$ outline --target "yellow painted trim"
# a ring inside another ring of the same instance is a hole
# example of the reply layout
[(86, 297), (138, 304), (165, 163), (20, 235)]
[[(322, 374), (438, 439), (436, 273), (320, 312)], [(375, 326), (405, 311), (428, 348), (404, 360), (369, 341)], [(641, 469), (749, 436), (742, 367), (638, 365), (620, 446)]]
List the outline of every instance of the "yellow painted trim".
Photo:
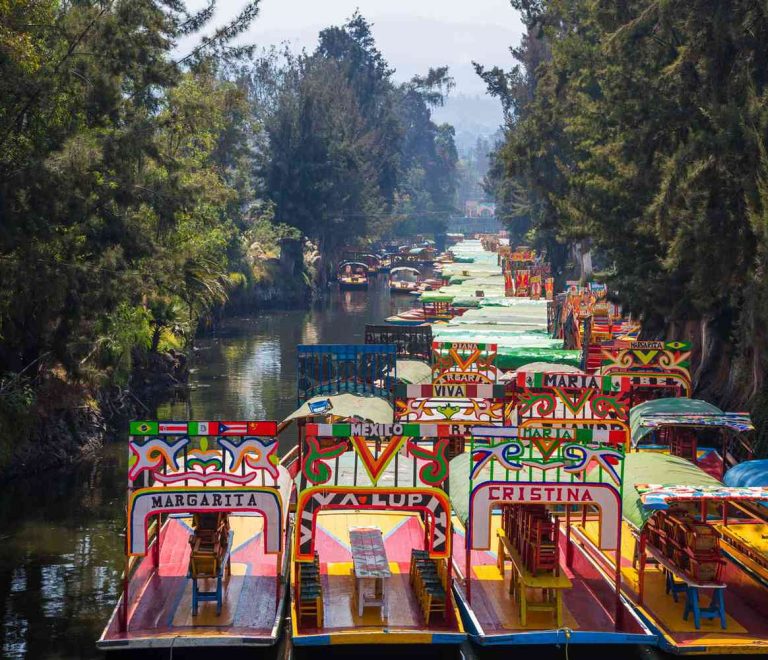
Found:
[(394, 629), (387, 633), (362, 630), (356, 631), (333, 633), (329, 635), (331, 645), (351, 645), (363, 643), (368, 644), (428, 644), (432, 643), (432, 633), (424, 633), (407, 630), (399, 631)]

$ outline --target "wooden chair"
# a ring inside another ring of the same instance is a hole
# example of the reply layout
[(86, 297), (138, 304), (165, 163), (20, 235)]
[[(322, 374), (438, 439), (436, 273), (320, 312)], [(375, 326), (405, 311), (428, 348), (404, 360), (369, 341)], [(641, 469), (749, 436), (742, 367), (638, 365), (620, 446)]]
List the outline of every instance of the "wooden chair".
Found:
[(533, 522), (530, 532), (527, 561), (528, 568), (535, 576), (540, 572), (551, 572), (556, 575), (559, 570), (558, 525), (556, 521), (551, 519), (538, 519)]

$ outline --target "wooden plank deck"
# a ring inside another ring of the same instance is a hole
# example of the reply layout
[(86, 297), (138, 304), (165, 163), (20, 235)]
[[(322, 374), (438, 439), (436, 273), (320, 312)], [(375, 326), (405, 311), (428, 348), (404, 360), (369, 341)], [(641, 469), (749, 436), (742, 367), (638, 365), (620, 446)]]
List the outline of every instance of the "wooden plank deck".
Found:
[[(768, 598), (768, 590), (732, 562), (727, 562), (723, 576), (726, 585), (725, 602), (727, 629), (722, 631), (718, 620), (702, 620), (700, 630), (696, 630), (691, 615), (687, 621), (683, 620), (685, 597), (679, 597), (677, 603), (665, 591), (665, 580), (660, 570), (652, 566), (646, 566), (644, 601), (641, 611), (661, 630), (669, 647), (673, 647), (682, 652), (692, 651), (712, 653), (768, 653), (768, 620), (765, 616), (765, 604)], [(632, 565), (635, 541), (627, 524), (623, 523), (622, 538), (621, 567), (625, 593), (637, 604), (638, 572)], [(593, 542), (597, 537), (597, 522), (588, 521), (583, 534)], [(605, 553), (607, 560), (612, 561), (614, 553)]]
[[(557, 627), (550, 612), (529, 611), (525, 627), (521, 623), (519, 606), (509, 594), (510, 570), (503, 579), (497, 565), (496, 532), (499, 528), (501, 517), (494, 515), (492, 521), (493, 550), (484, 551), (473, 550), (471, 555), (472, 573), (470, 577), (471, 598), (469, 604), (489, 643), (493, 643), (492, 639), (518, 633), (531, 633), (547, 631), (554, 631)], [(572, 586), (562, 593), (563, 611), (562, 626), (575, 632), (599, 636), (603, 643), (612, 643), (609, 636), (617, 632), (613, 617), (614, 596), (609, 584), (578, 550), (574, 550), (574, 562), (571, 568), (565, 567), (565, 535), (561, 533), (561, 576), (570, 581)], [(454, 524), (453, 556), (457, 566), (463, 571), (466, 557), (464, 529), (457, 520)], [(630, 616), (625, 616), (623, 632), (633, 636), (640, 636), (644, 634), (642, 627)], [(613, 643), (623, 642), (622, 638), (617, 636)], [(466, 588), (462, 579), (462, 593), (466, 594)]]
[[(245, 638), (254, 643), (272, 643), (280, 599), (284, 597), (284, 586), (277, 581), (277, 555), (264, 555), (262, 534), (263, 522), (260, 516), (230, 516), (230, 524), (234, 534), (231, 577), (225, 581), (222, 614), (216, 616), (216, 604), (212, 602), (200, 603), (198, 616), (193, 617), (191, 611), (191, 582), (187, 577), (190, 548), (188, 540), (190, 518), (170, 518), (163, 529), (158, 570), (146, 570), (145, 563), (151, 566), (151, 554), (145, 557), (133, 578), (130, 593), (128, 630), (122, 633), (117, 630), (117, 619), (111, 621), (99, 645), (108, 646), (133, 648), (170, 645), (240, 645)], [(213, 588), (213, 581), (201, 581), (201, 588)]]

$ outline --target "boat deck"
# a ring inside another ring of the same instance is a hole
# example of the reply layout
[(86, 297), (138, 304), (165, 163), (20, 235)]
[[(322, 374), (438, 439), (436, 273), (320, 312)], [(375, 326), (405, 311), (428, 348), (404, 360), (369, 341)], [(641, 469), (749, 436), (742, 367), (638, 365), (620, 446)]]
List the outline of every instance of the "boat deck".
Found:
[[(280, 601), (285, 597), (285, 587), (277, 581), (277, 555), (264, 555), (262, 534), (263, 520), (260, 516), (230, 516), (230, 524), (234, 537), (231, 559), (231, 576), (224, 580), (222, 613), (216, 616), (216, 602), (201, 602), (197, 616), (192, 617), (192, 582), (187, 577), (190, 548), (188, 541), (191, 517), (171, 517), (161, 531), (159, 568), (155, 569), (151, 550), (134, 572), (129, 589), (128, 630), (119, 633), (117, 618), (113, 617), (99, 642), (101, 648), (140, 648), (145, 647), (262, 644), (272, 644), (276, 639)], [(215, 580), (200, 580), (200, 589), (215, 590)]]
[[(565, 642), (564, 633), (559, 631), (553, 615), (548, 612), (528, 612), (526, 626), (521, 625), (519, 607), (508, 592), (511, 570), (508, 565), (503, 579), (497, 567), (496, 532), (500, 524), (500, 516), (494, 515), (492, 521), (493, 549), (488, 551), (472, 551), (471, 597), (468, 604), (480, 628), (475, 633), (476, 640), (483, 645), (528, 644), (548, 644)], [(563, 611), (562, 626), (571, 630), (569, 643), (634, 644), (654, 644), (655, 640), (633, 616), (629, 608), (624, 608), (622, 630), (617, 631), (614, 622), (614, 592), (608, 582), (578, 549), (574, 548), (572, 567), (565, 567), (565, 538), (561, 533), (561, 571), (572, 583), (572, 587), (563, 591)], [(464, 529), (457, 520), (454, 524), (453, 556), (459, 570), (464, 571), (466, 555)], [(463, 579), (460, 585), (462, 595), (466, 600), (466, 586)]]
[[(724, 580), (727, 585), (725, 593), (726, 630), (722, 630), (718, 619), (702, 619), (700, 630), (696, 629), (691, 615), (686, 622), (683, 618), (686, 597), (681, 593), (676, 604), (671, 595), (666, 594), (664, 577), (660, 570), (653, 565), (646, 565), (644, 600), (643, 606), (636, 606), (642, 617), (662, 634), (661, 645), (667, 649), (680, 653), (768, 653), (768, 621), (765, 617), (765, 604), (768, 597), (768, 589), (752, 578), (740, 567), (729, 561), (725, 565)], [(622, 574), (625, 591), (635, 605), (638, 599), (638, 571), (631, 565), (636, 543), (629, 525), (624, 521), (622, 532)], [(585, 535), (593, 544), (597, 536), (597, 522), (588, 521), (584, 530)], [(702, 593), (702, 607), (709, 603), (710, 593)], [(608, 560), (613, 561), (613, 555), (605, 554)]]
[[(294, 622), (294, 645), (359, 644), (410, 644), (433, 643), (460, 644), (465, 638), (456, 609), (451, 609), (445, 622), (438, 614), (432, 616), (429, 626), (425, 625), (415, 593), (409, 582), (409, 571), (411, 548), (424, 548), (424, 530), (418, 517), (410, 514), (380, 512), (325, 512), (318, 515), (316, 530), (315, 548), (319, 555), (324, 614), (323, 629), (315, 628), (309, 619), (304, 619), (300, 628)], [(388, 600), (388, 619), (383, 621), (379, 608), (366, 608), (360, 618), (354, 598), (354, 579), (349, 530), (356, 527), (378, 527), (382, 531), (386, 553), (392, 577), (387, 580)]]

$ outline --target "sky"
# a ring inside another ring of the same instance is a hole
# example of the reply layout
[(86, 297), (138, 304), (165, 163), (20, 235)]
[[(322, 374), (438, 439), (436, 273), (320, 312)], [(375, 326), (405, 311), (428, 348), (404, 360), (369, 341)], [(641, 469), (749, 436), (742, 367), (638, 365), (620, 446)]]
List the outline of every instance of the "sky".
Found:
[[(499, 65), (509, 68), (511, 61), (508, 48), (519, 43), (523, 28), (518, 15), (509, 5), (509, 0), (262, 0), (259, 15), (243, 40), (265, 46), (287, 41), (298, 47), (314, 48), (319, 31), (324, 27), (341, 24), (358, 9), (374, 25), (373, 30), (378, 46), (391, 66), (396, 69), (396, 79), (406, 80), (415, 74), (426, 72), (430, 66), (449, 65), (457, 84), (456, 93), (470, 95), (484, 94), (483, 82), (474, 74), (471, 63), (475, 60), (487, 65)], [(217, 23), (236, 15), (244, 4), (243, 0), (219, 0)], [(193, 9), (204, 4), (204, 0), (189, 0), (188, 5)]]

